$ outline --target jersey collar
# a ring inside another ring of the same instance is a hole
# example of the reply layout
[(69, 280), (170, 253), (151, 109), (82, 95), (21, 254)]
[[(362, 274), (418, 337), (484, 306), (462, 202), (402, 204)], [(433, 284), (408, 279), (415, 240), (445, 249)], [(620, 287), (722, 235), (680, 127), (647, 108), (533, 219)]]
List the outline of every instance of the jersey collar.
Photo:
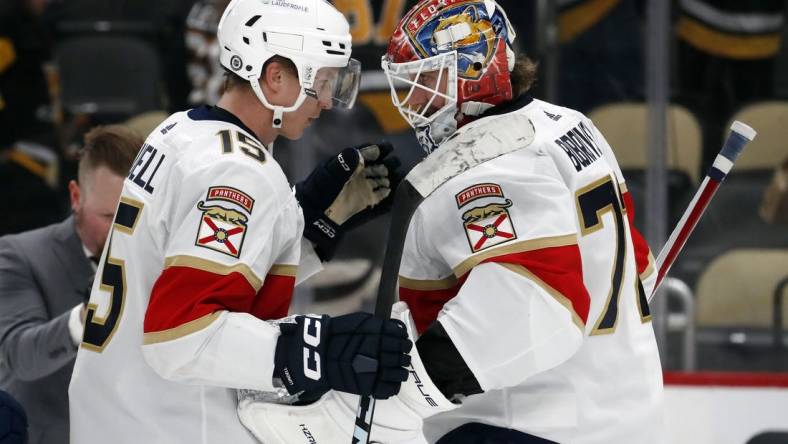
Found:
[(523, 94), (515, 99), (498, 105), (488, 110), (478, 117), (481, 118), (497, 115), (507, 114), (518, 110), (528, 105), (533, 101), (533, 97), (527, 94)]
[(233, 124), (241, 128), (262, 145), (265, 146), (257, 137), (255, 133), (250, 129), (236, 116), (230, 112), (220, 107), (216, 106), (203, 105), (196, 108), (189, 110), (187, 114), (189, 118), (196, 121), (209, 120), (221, 121)]

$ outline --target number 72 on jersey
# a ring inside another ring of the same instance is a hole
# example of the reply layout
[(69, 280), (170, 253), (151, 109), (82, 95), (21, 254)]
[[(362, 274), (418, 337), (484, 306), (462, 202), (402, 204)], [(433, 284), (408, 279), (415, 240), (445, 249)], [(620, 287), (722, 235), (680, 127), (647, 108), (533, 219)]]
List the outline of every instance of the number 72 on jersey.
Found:
[[(615, 331), (619, 316), (618, 307), (624, 279), (625, 263), (627, 248), (631, 243), (626, 233), (625, 220), (625, 210), (623, 206), (623, 197), (618, 186), (611, 176), (606, 176), (576, 191), (576, 203), (582, 236), (588, 236), (604, 228), (602, 218), (608, 212), (612, 212), (614, 223), (616, 249), (612, 264), (610, 290), (604, 307), (590, 335), (611, 334)], [(635, 279), (635, 295), (639, 312), (642, 322), (650, 322), (651, 318), (645, 291), (638, 275)]]

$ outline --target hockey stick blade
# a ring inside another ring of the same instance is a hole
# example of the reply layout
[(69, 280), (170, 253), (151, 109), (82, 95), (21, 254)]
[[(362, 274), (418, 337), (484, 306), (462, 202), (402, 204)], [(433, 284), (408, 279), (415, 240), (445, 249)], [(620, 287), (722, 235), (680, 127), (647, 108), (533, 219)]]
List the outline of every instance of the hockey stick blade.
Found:
[[(390, 318), (391, 308), (396, 300), (399, 269), (410, 220), (421, 202), (448, 180), (484, 162), (526, 147), (532, 143), (534, 138), (534, 126), (526, 116), (515, 113), (500, 117), (507, 122), (497, 134), (487, 130), (488, 125), (475, 125), (471, 124), (455, 137), (445, 142), (442, 146), (413, 168), (399, 185), (395, 193), (391, 219), (375, 308), (375, 315), (382, 318)], [(352, 444), (368, 444), (374, 414), (375, 400), (371, 396), (361, 396), (357, 412), (352, 440)]]
[(653, 290), (648, 299), (650, 302), (666, 275), (705, 211), (716, 191), (724, 180), (748, 142), (752, 141), (757, 133), (753, 128), (739, 121), (734, 121), (731, 127), (731, 131), (721, 150), (693, 198), (662, 249), (656, 261), (657, 277)]

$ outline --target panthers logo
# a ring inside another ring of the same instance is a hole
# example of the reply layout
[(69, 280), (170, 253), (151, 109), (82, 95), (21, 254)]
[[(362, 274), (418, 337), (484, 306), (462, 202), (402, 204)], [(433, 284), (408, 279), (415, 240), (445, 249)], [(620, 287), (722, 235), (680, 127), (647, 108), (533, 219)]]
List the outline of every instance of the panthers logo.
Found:
[(200, 201), (197, 205), (198, 209), (204, 212), (204, 215), (216, 219), (222, 220), (238, 226), (245, 226), (248, 219), (245, 215), (237, 211), (224, 208), (220, 206), (204, 206), (204, 202)]
[(474, 222), (501, 214), (504, 214), (506, 208), (511, 207), (512, 203), (511, 199), (506, 199), (505, 203), (494, 203), (484, 206), (474, 208), (465, 212), (462, 217), (465, 223)]
[(238, 210), (227, 208), (223, 206), (205, 204), (210, 200), (218, 200), (235, 203), (240, 208), (251, 213), (254, 201), (249, 195), (240, 190), (225, 186), (210, 187), (205, 201), (201, 200), (195, 205), (201, 213), (197, 236), (195, 245), (214, 250), (235, 257), (239, 257), (241, 252), (249, 220), (249, 216)]
[(475, 207), (466, 211), (462, 214), (463, 224), (472, 252), (475, 253), (493, 246), (516, 239), (517, 237), (508, 209), (513, 203), (509, 198), (502, 202), (492, 202), (486, 205)]

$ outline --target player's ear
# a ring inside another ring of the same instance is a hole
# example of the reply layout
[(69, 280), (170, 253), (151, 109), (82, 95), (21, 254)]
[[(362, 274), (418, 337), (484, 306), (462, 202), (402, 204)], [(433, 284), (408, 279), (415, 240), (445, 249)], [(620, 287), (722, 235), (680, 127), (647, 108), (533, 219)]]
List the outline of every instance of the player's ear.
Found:
[(79, 184), (75, 180), (71, 180), (68, 184), (68, 188), (71, 207), (72, 211), (76, 211), (79, 207), (81, 195), (81, 190)]
[(268, 87), (272, 92), (277, 93), (282, 89), (289, 73), (287, 71), (285, 67), (278, 61), (273, 61), (266, 65), (260, 79), (264, 86)]

